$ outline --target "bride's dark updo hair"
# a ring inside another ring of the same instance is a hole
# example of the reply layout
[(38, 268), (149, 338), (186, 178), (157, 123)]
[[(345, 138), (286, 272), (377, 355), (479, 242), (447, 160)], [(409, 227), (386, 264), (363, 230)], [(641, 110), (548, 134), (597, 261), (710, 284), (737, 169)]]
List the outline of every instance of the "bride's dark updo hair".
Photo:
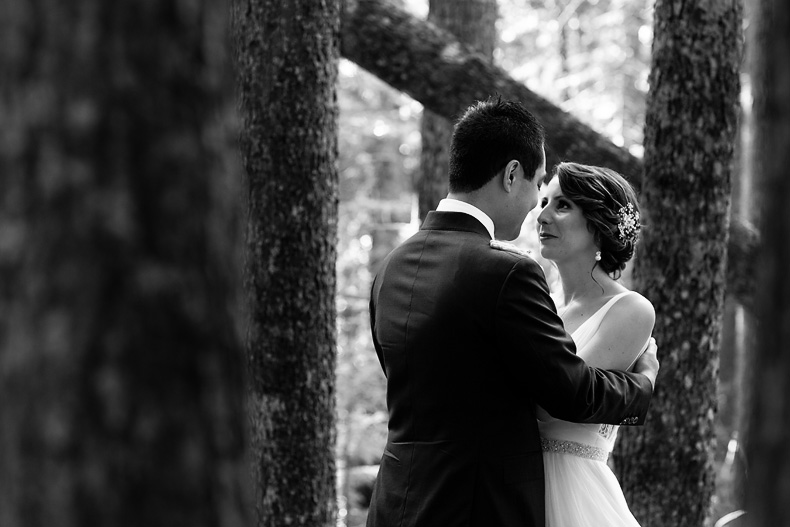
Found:
[(633, 256), (639, 236), (639, 207), (635, 191), (627, 181), (615, 171), (605, 168), (568, 162), (557, 165), (548, 181), (556, 175), (563, 195), (579, 207), (587, 221), (587, 227), (594, 236), (595, 244), (601, 249), (601, 259), (597, 264), (607, 273), (617, 279), (628, 262)]

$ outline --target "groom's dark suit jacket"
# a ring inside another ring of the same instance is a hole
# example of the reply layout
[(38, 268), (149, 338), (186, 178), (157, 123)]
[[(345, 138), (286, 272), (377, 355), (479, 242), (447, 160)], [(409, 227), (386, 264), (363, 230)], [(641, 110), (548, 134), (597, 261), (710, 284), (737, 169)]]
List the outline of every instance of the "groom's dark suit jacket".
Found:
[(387, 379), (388, 439), (374, 489), (367, 525), (371, 527), (411, 526), (432, 527), (544, 527), (544, 479), (541, 449), (534, 408), (539, 404), (556, 418), (573, 421), (618, 424), (641, 424), (645, 418), (652, 390), (647, 377), (588, 368), (575, 354), (575, 349), (555, 310), (540, 265), (531, 258), (489, 247), (490, 237), (482, 224), (470, 215), (454, 212), (430, 212), (420, 231), (392, 252), (385, 260), (373, 284), (370, 308), (374, 344)]

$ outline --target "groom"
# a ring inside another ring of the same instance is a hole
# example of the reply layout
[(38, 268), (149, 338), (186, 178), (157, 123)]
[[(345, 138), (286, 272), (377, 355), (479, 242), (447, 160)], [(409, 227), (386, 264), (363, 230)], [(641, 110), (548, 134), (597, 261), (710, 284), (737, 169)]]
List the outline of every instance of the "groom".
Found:
[(618, 424), (643, 424), (658, 369), (655, 344), (636, 364), (636, 375), (589, 368), (575, 353), (575, 348), (555, 310), (540, 266), (533, 260), (490, 241), (515, 239), (528, 212), (536, 205), (539, 186), (545, 174), (544, 131), (533, 115), (518, 103), (490, 99), (469, 108), (454, 129), (450, 163), (450, 193), (426, 219), (420, 231), (386, 257), (372, 287), (370, 310), (374, 346), (387, 378), (388, 438), (375, 485), (367, 522), (368, 527), (544, 527), (544, 482), (541, 447), (535, 416), (536, 403), (557, 418), (570, 421)]

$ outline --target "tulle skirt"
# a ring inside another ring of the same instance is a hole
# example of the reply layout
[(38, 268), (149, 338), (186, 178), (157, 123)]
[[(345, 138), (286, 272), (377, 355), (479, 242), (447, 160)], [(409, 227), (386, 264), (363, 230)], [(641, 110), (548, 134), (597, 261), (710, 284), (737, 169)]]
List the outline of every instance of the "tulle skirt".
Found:
[(546, 527), (640, 527), (629, 509), (618, 481), (606, 463), (563, 453), (543, 452), (546, 487)]

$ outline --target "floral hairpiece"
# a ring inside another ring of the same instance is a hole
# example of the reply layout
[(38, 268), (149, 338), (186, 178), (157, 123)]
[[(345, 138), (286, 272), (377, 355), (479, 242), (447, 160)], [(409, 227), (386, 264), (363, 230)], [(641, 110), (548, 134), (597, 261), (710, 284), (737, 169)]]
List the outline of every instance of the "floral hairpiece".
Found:
[(619, 239), (624, 242), (635, 242), (641, 228), (640, 219), (640, 215), (638, 211), (636, 211), (632, 203), (629, 203), (625, 206), (620, 208), (618, 213), (619, 221), (618, 223)]

